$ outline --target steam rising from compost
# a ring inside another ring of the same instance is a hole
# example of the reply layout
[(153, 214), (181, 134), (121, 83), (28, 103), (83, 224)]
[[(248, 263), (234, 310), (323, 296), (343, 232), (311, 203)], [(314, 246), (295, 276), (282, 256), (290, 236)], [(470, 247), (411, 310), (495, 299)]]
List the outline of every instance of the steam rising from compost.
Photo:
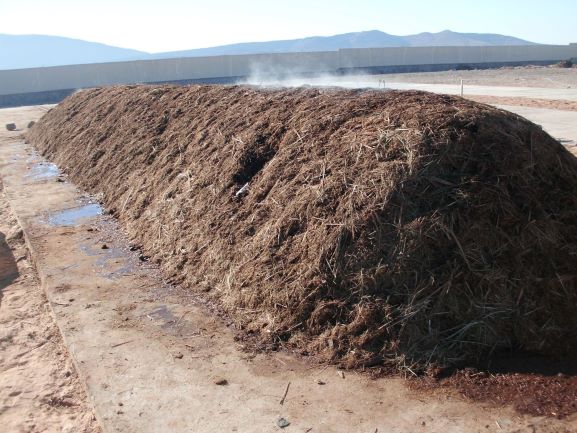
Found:
[(237, 84), (255, 86), (269, 88), (288, 88), (311, 87), (321, 88), (324, 87), (336, 87), (348, 89), (359, 89), (363, 88), (374, 89), (382, 89), (384, 86), (384, 80), (377, 78), (368, 78), (362, 75), (340, 75), (331, 73), (317, 74), (308, 74), (302, 70), (291, 68), (280, 68), (277, 66), (272, 66), (260, 64), (255, 64), (251, 66), (251, 72), (248, 78), (239, 81)]

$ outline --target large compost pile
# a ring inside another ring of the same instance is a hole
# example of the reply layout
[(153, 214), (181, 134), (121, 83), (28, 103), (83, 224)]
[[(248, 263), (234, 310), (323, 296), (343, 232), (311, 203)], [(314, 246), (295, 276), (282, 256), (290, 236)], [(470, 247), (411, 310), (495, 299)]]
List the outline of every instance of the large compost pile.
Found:
[(265, 342), (280, 344), (348, 367), (371, 365), (422, 368), (430, 364), (457, 364), (477, 361), (499, 350), (520, 350), (559, 356), (574, 352), (577, 347), (577, 159), (535, 124), (508, 112), (455, 97), (418, 92), (351, 91), (324, 89), (265, 90), (245, 87), (203, 86), (124, 86), (78, 92), (47, 113), (28, 135), (40, 151), (67, 171), (73, 181), (92, 193), (102, 193), (103, 203), (171, 280), (216, 301), (244, 331)]

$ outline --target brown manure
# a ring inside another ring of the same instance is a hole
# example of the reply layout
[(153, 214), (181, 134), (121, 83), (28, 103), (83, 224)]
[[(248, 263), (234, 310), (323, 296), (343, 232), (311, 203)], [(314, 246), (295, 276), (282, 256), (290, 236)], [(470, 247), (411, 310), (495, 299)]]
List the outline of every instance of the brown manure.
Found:
[(412, 91), (348, 91), (329, 89), (265, 90), (243, 87), (205, 86), (123, 86), (78, 92), (45, 115), (27, 135), (42, 153), (69, 172), (71, 179), (92, 193), (102, 193), (103, 203), (171, 280), (216, 301), (247, 334), (349, 367), (375, 365), (420, 369), (429, 365), (454, 365), (475, 362), (503, 349), (562, 356), (576, 351), (577, 341), (577, 159), (539, 127), (515, 114), (459, 98)]

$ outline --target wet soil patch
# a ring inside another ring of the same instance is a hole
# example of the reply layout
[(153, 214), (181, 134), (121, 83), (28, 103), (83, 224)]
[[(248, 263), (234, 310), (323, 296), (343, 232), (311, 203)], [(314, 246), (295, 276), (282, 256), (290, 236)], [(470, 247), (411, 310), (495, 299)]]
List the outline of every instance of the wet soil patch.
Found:
[(50, 226), (75, 226), (82, 220), (94, 217), (102, 214), (102, 207), (97, 203), (90, 203), (88, 204), (83, 204), (78, 207), (69, 209), (55, 213), (49, 216), (47, 221)]

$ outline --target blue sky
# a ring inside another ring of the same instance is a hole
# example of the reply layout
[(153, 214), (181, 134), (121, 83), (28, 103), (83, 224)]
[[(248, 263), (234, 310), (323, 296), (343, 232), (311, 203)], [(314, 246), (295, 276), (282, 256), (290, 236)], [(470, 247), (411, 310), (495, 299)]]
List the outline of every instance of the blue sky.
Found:
[(537, 42), (563, 44), (577, 41), (577, 0), (478, 0), (474, 1), (456, 0), (356, 0), (352, 1), (326, 0), (295, 0), (281, 1), (249, 0), (245, 1), (219, 0), (187, 1), (181, 0), (1, 0), (0, 33), (17, 34), (45, 34), (71, 37), (153, 52), (189, 49), (237, 42), (295, 38), (375, 29), (394, 34), (406, 35), (426, 31), (435, 32), (447, 29), (462, 32), (502, 33)]

